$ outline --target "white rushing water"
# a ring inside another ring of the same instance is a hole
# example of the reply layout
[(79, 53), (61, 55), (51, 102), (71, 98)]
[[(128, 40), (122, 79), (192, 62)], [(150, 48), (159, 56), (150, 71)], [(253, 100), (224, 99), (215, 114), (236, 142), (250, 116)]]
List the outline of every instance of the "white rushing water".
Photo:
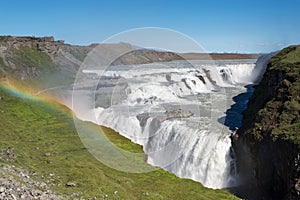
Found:
[(193, 61), (192, 65), (185, 61), (177, 61), (130, 66), (115, 66), (105, 70), (98, 70), (92, 69), (83, 71), (90, 75), (92, 79), (96, 77), (100, 78), (95, 94), (95, 107), (94, 111), (99, 125), (110, 127), (134, 142), (143, 146), (144, 151), (148, 156), (147, 162), (152, 165), (161, 167), (175, 174), (180, 177), (189, 178), (200, 182), (205, 186), (212, 188), (222, 188), (235, 186), (235, 176), (234, 158), (231, 151), (230, 129), (223, 125), (226, 110), (233, 104), (232, 97), (247, 91), (243, 86), (253, 83), (257, 77), (255, 70), (255, 60), (235, 60), (233, 61), (217, 61), (214, 66), (211, 62), (199, 61)]

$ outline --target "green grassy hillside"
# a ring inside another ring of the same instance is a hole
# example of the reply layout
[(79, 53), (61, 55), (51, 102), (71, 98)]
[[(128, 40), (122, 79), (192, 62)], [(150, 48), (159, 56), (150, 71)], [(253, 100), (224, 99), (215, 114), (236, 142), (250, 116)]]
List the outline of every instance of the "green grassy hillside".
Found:
[[(47, 182), (52, 190), (61, 195), (69, 195), (74, 193), (78, 193), (85, 198), (96, 197), (99, 199), (182, 199), (238, 199), (224, 190), (215, 190), (204, 188), (201, 184), (190, 180), (182, 179), (160, 169), (153, 172), (136, 174), (117, 171), (104, 165), (93, 157), (86, 149), (81, 142), (77, 134), (70, 111), (65, 107), (52, 103), (48, 103), (37, 100), (24, 99), (8, 94), (7, 90), (0, 88), (0, 95), (1, 98), (0, 103), (0, 149), (14, 148), (13, 152), (14, 156), (10, 156), (3, 154), (0, 155), (0, 164), (9, 164), (31, 172), (31, 176), (40, 181)], [(142, 152), (141, 147), (133, 143), (109, 129), (105, 129), (108, 138), (119, 146), (130, 151), (137, 152)], [(67, 187), (66, 182), (72, 182), (77, 185), (74, 187)], [(37, 174), (33, 176), (33, 171)]]

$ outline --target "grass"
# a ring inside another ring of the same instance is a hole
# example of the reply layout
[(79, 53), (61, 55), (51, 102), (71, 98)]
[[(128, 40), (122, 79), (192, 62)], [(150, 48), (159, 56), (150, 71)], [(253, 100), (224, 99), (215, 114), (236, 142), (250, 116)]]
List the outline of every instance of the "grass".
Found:
[[(300, 76), (299, 78), (300, 70), (300, 46), (291, 46), (283, 50), (271, 59), (271, 69), (279, 71), (284, 75), (284, 80), (279, 85), (277, 89), (279, 95), (281, 94), (283, 101), (278, 113), (278, 125), (272, 130), (271, 135), (275, 137), (281, 137), (294, 143), (300, 146), (300, 136), (299, 132), (300, 128), (300, 96), (299, 98), (300, 90)], [(277, 101), (272, 100), (269, 104), (275, 103)]]
[(0, 36), (0, 42), (6, 42), (10, 36)]
[(32, 67), (37, 68), (42, 71), (48, 71), (52, 69), (52, 71), (54, 67), (52, 62), (51, 59), (47, 53), (40, 51), (35, 48), (31, 48), (27, 46), (22, 46), (18, 49), (13, 49), (13, 52), (15, 65), (20, 66)]
[(0, 58), (0, 75), (1, 77), (6, 75), (7, 73), (8, 68), (7, 67), (4, 62), (3, 58), (1, 56)]
[(284, 56), (282, 59), (282, 62), (291, 63), (295, 63), (300, 62), (300, 46), (293, 46), (288, 48), (292, 49), (292, 51), (290, 51), (285, 55)]
[[(39, 50), (34, 47), (22, 46), (18, 49), (14, 48), (12, 50), (13, 62), (16, 67), (14, 70), (10, 69), (6, 69), (9, 75), (13, 77), (23, 77), (23, 81), (29, 84), (38, 88), (48, 88), (69, 85), (74, 82), (75, 74), (76, 76), (76, 71), (69, 71), (67, 67), (59, 66), (55, 64), (47, 53)], [(52, 55), (55, 57), (56, 55)]]
[[(68, 195), (74, 193), (80, 192), (83, 197), (87, 198), (92, 197), (103, 198), (103, 195), (107, 195), (107, 199), (214, 199), (238, 199), (224, 190), (216, 190), (204, 188), (202, 185), (191, 180), (181, 179), (171, 174), (160, 169), (147, 173), (127, 173), (115, 170), (106, 166), (93, 157), (82, 143), (75, 129), (73, 119), (69, 110), (64, 107), (54, 103), (48, 103), (37, 100), (23, 99), (8, 94), (6, 90), (1, 87), (0, 92), (1, 99), (0, 102), (0, 149), (4, 149), (13, 146), (16, 157), (14, 161), (8, 161), (4, 159), (0, 159), (0, 163), (12, 164), (38, 174), (35, 178), (42, 181), (52, 183), (51, 188), (59, 194)], [(108, 138), (118, 146), (131, 152), (136, 152), (143, 153), (140, 146), (132, 143), (127, 139), (119, 135), (111, 129), (104, 128), (104, 132)], [(76, 187), (66, 187), (65, 184), (70, 181), (76, 183)], [(95, 129), (99, 129), (99, 127), (87, 122), (87, 126), (91, 126)], [(45, 156), (45, 152), (50, 152), (52, 156)], [(50, 174), (55, 174), (51, 178)], [(114, 191), (119, 191), (115, 195)]]
[(82, 62), (83, 62), (87, 55), (88, 54), (79, 51), (79, 50), (76, 49), (69, 52), (78, 60)]

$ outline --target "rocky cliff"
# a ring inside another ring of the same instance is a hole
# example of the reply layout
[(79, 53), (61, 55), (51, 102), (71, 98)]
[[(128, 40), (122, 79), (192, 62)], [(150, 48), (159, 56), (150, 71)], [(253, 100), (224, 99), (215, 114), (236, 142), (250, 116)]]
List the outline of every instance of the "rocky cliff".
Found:
[[(34, 37), (24, 37), (2, 36), (0, 38), (0, 72), (2, 77), (8, 77), (17, 79), (23, 82), (36, 83), (49, 87), (53, 87), (62, 84), (68, 84), (72, 83), (75, 75), (81, 63), (89, 52), (96, 46), (96, 44), (88, 46), (77, 46), (66, 44), (62, 41), (55, 41), (53, 37), (44, 37), (40, 38)], [(119, 44), (101, 45), (108, 50), (121, 48), (124, 46), (131, 47), (129, 44), (121, 43)]]
[(232, 143), (236, 153), (241, 185), (238, 189), (237, 194), (248, 199), (300, 199), (300, 96), (300, 46), (292, 46), (282, 50), (274, 56), (269, 62), (265, 73), (261, 81), (256, 87), (252, 97), (248, 103), (248, 107), (243, 114), (243, 126), (237, 131), (238, 139)]
[(44, 88), (73, 83), (76, 73), (82, 62), (86, 57), (88, 53), (96, 47), (101, 50), (102, 53), (108, 57), (111, 55), (118, 55), (118, 52), (129, 52), (124, 55), (120, 55), (111, 65), (137, 64), (142, 64), (146, 63), (166, 61), (188, 59), (244, 59), (256, 57), (259, 55), (243, 54), (211, 54), (197, 53), (179, 54), (171, 52), (166, 52), (144, 49), (136, 49), (128, 43), (108, 44), (94, 44), (87, 46), (79, 46), (66, 44), (61, 40), (56, 41), (53, 37), (38, 37), (30, 36), (26, 37), (4, 36), (0, 36), (0, 74), (2, 78), (7, 77), (14, 78), (22, 81), (23, 82), (29, 82), (32, 87), (32, 82), (37, 86)]
[(78, 69), (88, 53), (96, 47), (102, 51), (108, 57), (112, 54), (116, 54), (119, 52), (128, 52), (126, 55), (121, 55), (111, 65), (137, 64), (164, 61), (183, 59), (183, 58), (175, 53), (169, 52), (162, 52), (143, 49), (137, 50), (129, 44), (125, 43), (111, 44), (94, 44), (87, 46), (77, 46), (66, 44), (61, 40), (55, 41), (54, 37), (26, 37), (0, 36), (0, 74), (2, 79), (9, 77), (17, 80), (21, 80), (23, 83), (27, 82), (31, 87), (34, 83), (40, 89), (72, 84)]

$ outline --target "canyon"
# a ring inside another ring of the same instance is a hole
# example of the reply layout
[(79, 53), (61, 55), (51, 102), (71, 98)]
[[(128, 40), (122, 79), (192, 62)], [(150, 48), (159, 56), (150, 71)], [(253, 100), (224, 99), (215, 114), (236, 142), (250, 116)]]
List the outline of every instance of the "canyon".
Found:
[[(149, 164), (160, 167), (181, 177), (195, 180), (210, 188), (227, 188), (239, 197), (249, 199), (299, 199), (300, 192), (299, 125), (299, 87), (299, 68), (300, 46), (291, 46), (279, 52), (264, 55), (252, 54), (207, 54), (163, 52), (137, 48), (125, 43), (113, 44), (99, 44), (109, 58), (125, 50), (129, 52), (114, 60), (106, 70), (98, 69), (93, 65), (81, 67), (88, 55), (98, 44), (86, 46), (72, 46), (61, 41), (55, 41), (53, 37), (36, 38), (32, 36), (27, 37), (0, 36), (0, 69), (1, 81), (5, 84), (11, 84), (22, 89), (29, 88), (32, 95), (42, 96), (47, 95), (72, 108), (78, 118), (114, 129), (121, 135), (142, 146), (147, 156), (146, 160)], [(71, 106), (70, 96), (77, 97)], [(234, 136), (230, 137), (236, 126), (238, 128)], [(84, 143), (89, 150), (93, 148), (88, 143)]]

